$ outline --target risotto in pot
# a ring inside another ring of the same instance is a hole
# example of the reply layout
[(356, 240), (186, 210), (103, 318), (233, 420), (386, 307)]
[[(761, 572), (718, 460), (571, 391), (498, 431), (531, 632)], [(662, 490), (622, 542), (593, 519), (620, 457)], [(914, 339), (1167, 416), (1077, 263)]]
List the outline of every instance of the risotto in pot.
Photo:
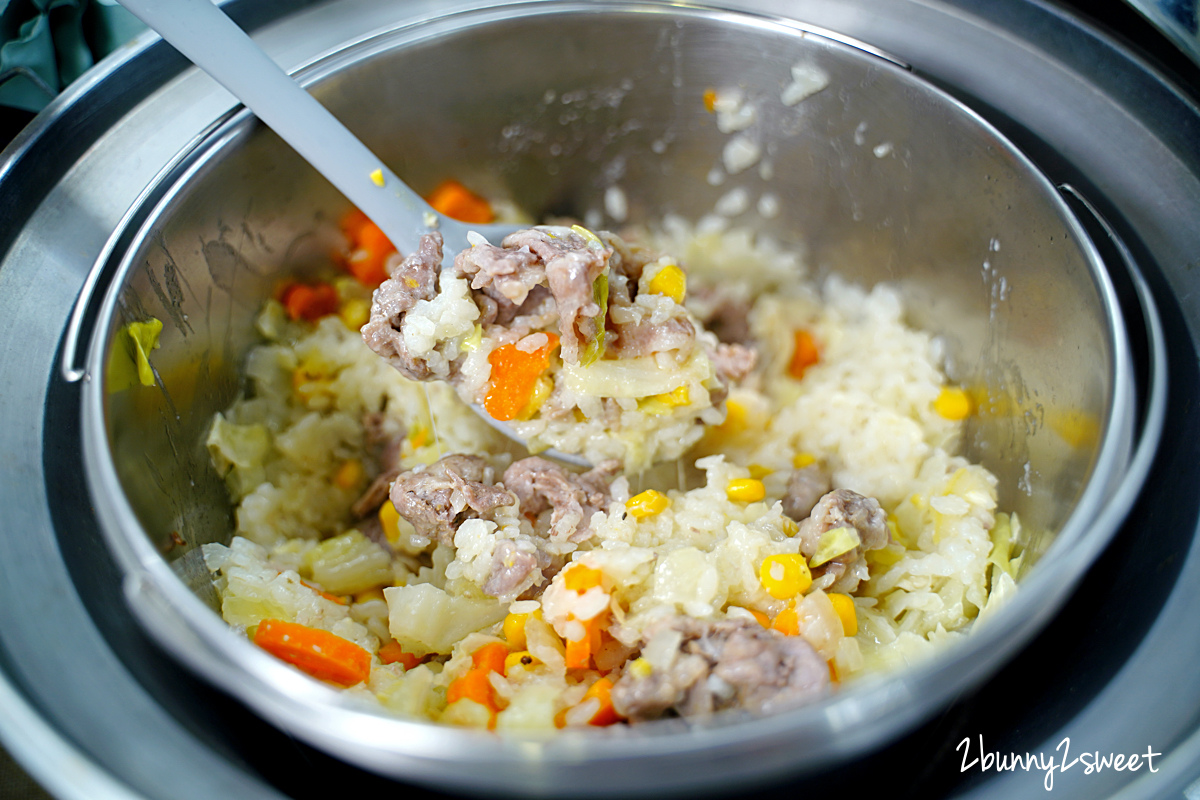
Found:
[[(572, 226), (531, 227), (495, 245), (478, 239), (443, 273), (440, 236), (432, 235), (402, 260), (360, 215), (347, 221), (346, 274), (324, 283), (286, 285), (258, 317), (264, 342), (247, 356), (247, 393), (214, 420), (207, 445), (237, 504), (232, 544), (206, 546), (227, 622), (264, 649), (313, 676), (403, 716), (506, 731), (629, 724), (666, 716), (705, 717), (725, 709), (766, 714), (816, 700), (858, 676), (918, 660), (966, 630), (1014, 589), (1021, 533), (1015, 519), (997, 511), (995, 476), (956, 453), (963, 422), (973, 411), (971, 392), (946, 382), (938, 339), (906, 325), (904, 305), (894, 288), (808, 278), (800, 254), (726, 224), (666, 219), (656, 228), (612, 234)], [(502, 438), (470, 408), (471, 403), (512, 424), (529, 449)], [(594, 466), (582, 471), (537, 455), (547, 448), (581, 454)]]

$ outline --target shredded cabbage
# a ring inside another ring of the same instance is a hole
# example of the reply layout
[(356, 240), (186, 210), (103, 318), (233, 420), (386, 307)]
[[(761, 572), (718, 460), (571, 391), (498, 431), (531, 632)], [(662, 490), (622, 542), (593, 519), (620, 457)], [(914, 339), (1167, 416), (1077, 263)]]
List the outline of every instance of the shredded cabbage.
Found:
[(609, 286), (607, 267), (596, 279), (593, 286), (594, 302), (601, 308), (595, 319), (597, 332), (594, 338), (589, 342), (580, 359), (581, 366), (587, 366), (593, 364), (603, 355), (606, 343), (606, 321), (608, 308)]
[(855, 528), (843, 526), (828, 530), (819, 538), (817, 549), (810, 561), (811, 566), (816, 567), (828, 562), (852, 550), (861, 544), (861, 538)]
[(668, 393), (683, 385), (707, 380), (712, 374), (711, 362), (701, 353), (695, 352), (680, 369), (663, 369), (652, 355), (626, 359), (603, 359), (590, 364), (564, 364), (563, 374), (567, 387), (578, 396), (643, 398)]

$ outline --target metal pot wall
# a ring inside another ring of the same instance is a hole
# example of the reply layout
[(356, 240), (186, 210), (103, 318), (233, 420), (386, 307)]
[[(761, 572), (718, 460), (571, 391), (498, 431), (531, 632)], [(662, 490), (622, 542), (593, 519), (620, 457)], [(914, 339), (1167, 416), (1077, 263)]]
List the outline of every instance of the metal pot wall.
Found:
[[(70, 407), (77, 402), (72, 389), (62, 384), (47, 371), (37, 387), (22, 387), (22, 394), (13, 394), (14, 407), (39, 416), (26, 430), (10, 432), (13, 453), (26, 451), (14, 445), (31, 435), (38, 444), (32, 451), (43, 453), (42, 464), (37, 470), (43, 489), (29, 489), (29, 480), (11, 482), (16, 491), (43, 495), (54, 509), (48, 512), (37, 502), (42, 519), (30, 521), (28, 507), (15, 512), (13, 521), (40, 532), (28, 543), (6, 538), (5, 545), (21, 563), (30, 565), (19, 585), (43, 583), (48, 590), (57, 587), (75, 605), (49, 604), (46, 620), (59, 623), (58, 629), (96, 643), (103, 651), (109, 642), (121, 659), (97, 660), (104, 667), (88, 680), (69, 668), (47, 669), (58, 661), (55, 650), (31, 632), (30, 624), (18, 618), (5, 620), (6, 643), (13, 673), (26, 698), (36, 698), (47, 718), (61, 718), (75, 693), (88, 686), (110, 686), (111, 699), (93, 698), (85, 706), (91, 719), (106, 706), (123, 706), (121, 718), (134, 709), (167, 728), (172, 727), (161, 716), (165, 708), (180, 718), (194, 720), (197, 710), (191, 700), (183, 700), (169, 682), (181, 682), (195, 690), (169, 661), (162, 661), (129, 626), (130, 617), (116, 589), (118, 577), (106, 559), (89, 514), (76, 519), (71, 510), (88, 506), (80, 490), (64, 485), (68, 476), (80, 477), (72, 457), (78, 432), (60, 425), (43, 426), (42, 420), (55, 423), (70, 419)], [(953, 48), (932, 48), (933, 31), (954, 32), (952, 40), (968, 51), (971, 43), (1004, 50), (995, 37), (1012, 24), (1036, 41), (1036, 34), (1055, 30), (1052, 14), (1033, 6), (1016, 5), (998, 10), (989, 19), (980, 9), (968, 10), (946, 6), (915, 11), (904, 3), (872, 7), (873, 14), (856, 14), (853, 6), (826, 7), (819, 4), (806, 5), (807, 18), (827, 27), (858, 36), (893, 52), (976, 104), (1023, 146), (1056, 181), (1068, 180), (1084, 187), (1084, 193), (1104, 210), (1136, 254), (1159, 305), (1164, 307), (1164, 322), (1169, 331), (1179, 334), (1181, 315), (1168, 285), (1164, 297), (1162, 259), (1189, 252), (1186, 232), (1154, 239), (1152, 248), (1145, 244), (1146, 221), (1138, 212), (1137, 203), (1121, 202), (1123, 184), (1112, 175), (1099, 182), (1107, 191), (1095, 193), (1096, 181), (1106, 170), (1120, 176), (1117, 166), (1093, 154), (1090, 160), (1080, 153), (1078, 142), (1054, 128), (1067, 122), (1052, 115), (1048, 120), (1032, 112), (1029, 96), (1012, 96), (1011, 87), (990, 82), (986, 70), (972, 69), (962, 54), (951, 64)], [(82, 234), (78, 241), (92, 241), (93, 259), (103, 253), (97, 243), (108, 229), (120, 228), (118, 216), (135, 199), (139, 186), (151, 183), (150, 163), (164, 164), (228, 105), (228, 100), (194, 75), (185, 75), (127, 112), (122, 112), (87, 155), (81, 155), (68, 174), (41, 201), (6, 256), (0, 281), (6, 281), (6, 301), (27, 311), (9, 315), (13, 325), (34, 326), (49, 341), (59, 341), (65, 322), (65, 310), (53, 322), (48, 313), (34, 314), (30, 299), (48, 300), (47, 288), (31, 280), (31, 263), (39, 264), (43, 276), (48, 265), (75, 277), (56, 289), (69, 302), (84, 274), (76, 254), (65, 248), (46, 246), (57, 219), (64, 219)], [(209, 780), (229, 780), (250, 797), (262, 779), (262, 749), (253, 747), (236, 757), (226, 750), (230, 736), (211, 733), (223, 727), (221, 721), (209, 720), (199, 752), (210, 763)], [(1112, 132), (1128, 134), (1126, 141), (1146, 143), (1157, 178), (1163, 173), (1172, 179), (1153, 185), (1194, 200), (1195, 170), (1186, 160), (1187, 148), (1171, 150), (1171, 133), (1164, 133), (1165, 143), (1148, 132), (1157, 129), (1147, 117), (1131, 130), (1115, 125)], [(264, 37), (270, 43), (272, 30), (282, 53), (296, 47), (306, 52), (293, 58), (300, 62), (340, 42), (338, 29), (328, 23), (339, 13), (323, 7), (287, 16)], [(172, 782), (140, 759), (136, 765), (117, 757), (121, 774), (135, 774), (135, 781), (149, 793)], [(21, 358), (5, 362), (7, 376), (30, 371), (34, 362), (53, 367), (54, 356), (34, 347)], [(1190, 508), (1177, 501), (1169, 512), (1179, 524), (1166, 539), (1188, 546), (1195, 522), (1187, 523)], [(355, 24), (386, 25), (388, 11), (373, 3), (355, 4)], [(1184, 322), (1184, 335), (1172, 339), (1172, 379), (1186, 386), (1190, 376), (1185, 355), (1183, 370), (1177, 368), (1178, 348), (1192, 346)], [(140, 143), (147, 167), (131, 170), (127, 178), (113, 166), (130, 167), (124, 157), (132, 140)], [(95, 759), (112, 764), (114, 745), (77, 734)], [(1161, 364), (1145, 363), (1154, 346), (1138, 348), (1147, 371), (1139, 381), (1143, 391), (1153, 389), (1156, 375), (1161, 375)], [(28, 162), (8, 156), (4, 180), (31, 168)], [(170, 752), (188, 740), (178, 733), (161, 738), (155, 745)], [(1035, 59), (1021, 67), (1025, 71), (1055, 76), (1053, 67)], [(50, 139), (18, 143), (12, 152), (24, 157)], [(1074, 98), (1071, 75), (1060, 85), (1051, 83), (1050, 90)], [(1168, 441), (1158, 463), (1177, 457), (1178, 442)], [(155, 123), (165, 115), (179, 122), (179, 130), (166, 130)], [(222, 704), (223, 718), (244, 720), (237, 708)], [(926, 31), (905, 40), (899, 34), (920, 23)], [(1128, 313), (1137, 316), (1136, 281), (1134, 277)], [(1187, 729), (1186, 721), (1174, 724), (1174, 741), (1179, 742)], [(1186, 102), (1181, 110), (1167, 98), (1160, 100), (1167, 111), (1188, 112)], [(408, 8), (415, 18), (425, 10), (419, 3)], [(99, 215), (90, 235), (86, 235), (88, 218)], [(255, 765), (246, 770), (231, 766), (245, 760)], [(1158, 521), (1159, 510), (1137, 522)], [(348, 768), (321, 761), (334, 772)], [(1143, 321), (1134, 319), (1130, 327), (1136, 331)], [(1186, 703), (1175, 714), (1185, 719)], [(1187, 280), (1168, 271), (1169, 280)], [(1133, 499), (1126, 495), (1114, 508)], [(96, 184), (97, 176), (105, 177), (105, 185)], [(362, 782), (371, 780), (351, 770)], [(157, 58), (170, 58), (159, 49)], [(1145, 558), (1144, 548), (1133, 555)], [(1108, 100), (1119, 107), (1118, 96)], [(728, 766), (739, 769), (736, 758)], [(270, 780), (287, 782), (275, 774)], [(80, 617), (82, 607), (92, 612)], [(41, 133), (50, 138), (57, 130)], [(1116, 518), (1101, 522), (1115, 525)]]

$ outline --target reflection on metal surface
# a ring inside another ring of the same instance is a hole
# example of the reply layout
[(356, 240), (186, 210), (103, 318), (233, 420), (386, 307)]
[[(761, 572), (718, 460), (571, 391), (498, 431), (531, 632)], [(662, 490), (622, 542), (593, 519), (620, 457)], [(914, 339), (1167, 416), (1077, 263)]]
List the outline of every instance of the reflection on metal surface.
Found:
[(1200, 65), (1200, 4), (1195, 0), (1126, 0), (1190, 57)]

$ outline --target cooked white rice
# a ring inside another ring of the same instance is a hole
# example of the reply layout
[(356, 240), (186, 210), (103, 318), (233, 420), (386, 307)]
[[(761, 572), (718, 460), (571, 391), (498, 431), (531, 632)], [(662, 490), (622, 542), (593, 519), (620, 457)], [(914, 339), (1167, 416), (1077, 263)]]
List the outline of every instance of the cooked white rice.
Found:
[[(514, 450), (441, 383), (415, 384), (396, 373), (335, 316), (311, 326), (286, 323), (277, 304), (269, 303), (259, 325), (268, 342), (252, 351), (245, 367), (252, 391), (214, 420), (208, 444), (238, 506), (233, 544), (207, 548), (229, 624), (244, 631), (271, 617), (332, 631), (373, 653), (393, 638), (408, 652), (436, 657), (410, 669), (374, 660), (369, 680), (352, 690), (402, 715), (483, 726), (488, 716), (465, 702), (446, 705), (445, 688), (470, 666), (471, 653), (487, 642), (500, 641), (507, 614), (539, 612), (524, 624), (531, 664), (491, 678), (504, 707), (494, 719), (498, 730), (585, 723), (591, 714), (575, 710), (598, 674), (577, 675), (564, 668), (564, 635), (597, 613), (612, 613), (611, 641), (599, 657), (619, 666), (654, 620), (677, 613), (705, 619), (778, 614), (788, 603), (766, 593), (758, 569), (768, 555), (799, 552), (795, 523), (784, 516), (779, 500), (797, 455), (815, 458), (828, 469), (836, 486), (878, 499), (891, 521), (893, 544), (868, 554), (869, 577), (854, 594), (858, 633), (846, 637), (819, 582), (796, 606), (810, 628), (803, 634), (844, 680), (926, 657), (1014, 589), (1010, 545), (1020, 530), (996, 509), (996, 479), (985, 469), (954, 454), (963, 423), (940, 417), (934, 404), (945, 385), (937, 340), (906, 326), (900, 294), (884, 284), (866, 290), (832, 277), (819, 286), (806, 281), (800, 256), (745, 232), (671, 219), (647, 237), (648, 245), (678, 257), (695, 285), (720, 282), (731, 295), (755, 302), (749, 320), (763, 358), (753, 378), (730, 396), (728, 418), (713, 416), (703, 439), (666, 470), (617, 478), (609, 507), (592, 518), (593, 537), (582, 545), (560, 543), (571, 560), (602, 570), (604, 583), (582, 594), (563, 590), (564, 569), (537, 600), (503, 604), (481, 590), (496, 544), (521, 536), (515, 507), (492, 522), (470, 520), (459, 528), (452, 546), (431, 544), (408, 531), (390, 552), (353, 529), (349, 508), (377, 469), (364, 448), (364, 414), (384, 408), (396, 428), (407, 430), (401, 464), (409, 469), (453, 452), (485, 455), (499, 471), (513, 459)], [(423, 316), (446, 329), (404, 331), (405, 337), (464, 335), (464, 293), (451, 291)], [(795, 327), (806, 327), (822, 344), (821, 360), (798, 381), (786, 375)], [(596, 441), (590, 453), (605, 454), (605, 434), (586, 422), (555, 431), (535, 420), (520, 431), (542, 445), (573, 436)], [(670, 501), (664, 511), (640, 518), (627, 513), (626, 501), (644, 488), (658, 488)], [(756, 503), (731, 500), (725, 491), (731, 480), (760, 476), (767, 495)], [(677, 430), (637, 431), (635, 436), (681, 436)], [(700, 477), (694, 489), (679, 485), (695, 469)]]

